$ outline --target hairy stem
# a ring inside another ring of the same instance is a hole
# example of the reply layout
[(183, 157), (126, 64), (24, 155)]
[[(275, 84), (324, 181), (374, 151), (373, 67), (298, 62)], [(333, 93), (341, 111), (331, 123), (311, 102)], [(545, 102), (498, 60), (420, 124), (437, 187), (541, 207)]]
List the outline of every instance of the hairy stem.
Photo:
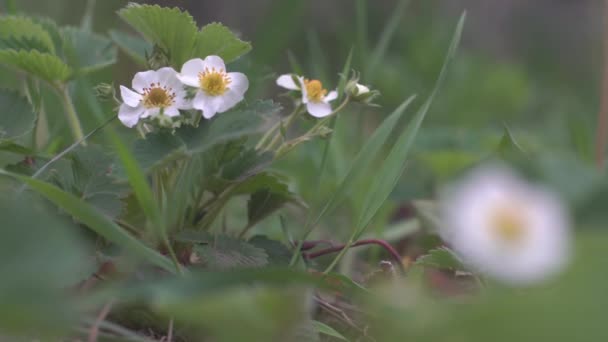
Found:
[(69, 93), (67, 86), (64, 84), (56, 85), (56, 89), (60, 97), (65, 110), (66, 118), (67, 120), (73, 135), (76, 141), (80, 141), (83, 146), (86, 146), (86, 142), (83, 138), (83, 134), (80, 121), (77, 114)]
[[(287, 118), (287, 120), (284, 125), (282, 125), (282, 121), (279, 122), (279, 128), (282, 127), (286, 132), (289, 127), (290, 127), (301, 112), (301, 106), (297, 106), (293, 112)], [(276, 144), (280, 142), (282, 135), (283, 137), (283, 131), (282, 133), (280, 129), (279, 131), (273, 138), (265, 149), (268, 150), (272, 149)]]

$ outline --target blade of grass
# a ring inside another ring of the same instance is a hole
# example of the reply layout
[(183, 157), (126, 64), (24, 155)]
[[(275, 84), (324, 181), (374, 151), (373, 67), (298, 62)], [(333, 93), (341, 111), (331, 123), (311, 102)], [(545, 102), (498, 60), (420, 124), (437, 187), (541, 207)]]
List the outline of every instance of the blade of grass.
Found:
[(405, 10), (410, 0), (400, 0), (397, 5), (391, 17), (387, 22), (373, 51), (369, 59), (366, 70), (365, 75), (368, 81), (372, 83), (375, 74), (375, 70), (385, 56), (391, 41), (398, 28), (401, 21), (405, 13)]
[(348, 171), (332, 195), (327, 201), (323, 207), (318, 210), (315, 216), (309, 216), (305, 228), (305, 234), (299, 241), (299, 245), (295, 250), (290, 265), (294, 266), (300, 255), (299, 250), (303, 242), (314, 229), (318, 223), (324, 216), (332, 211), (349, 195), (353, 188), (353, 185), (360, 181), (362, 177), (373, 167), (372, 162), (377, 156), (382, 147), (386, 142), (398, 121), (415, 98), (415, 95), (412, 95), (390, 114), (374, 132), (356, 156)]
[(78, 221), (82, 223), (95, 232), (109, 241), (144, 259), (153, 264), (173, 273), (175, 269), (172, 262), (154, 250), (148, 247), (127, 232), (93, 207), (72, 194), (68, 193), (53, 185), (36, 179), (8, 172), (4, 170), (0, 170), (0, 174), (15, 178), (27, 184), (28, 186), (71, 215)]
[(425, 102), (408, 125), (406, 129), (399, 137), (376, 175), (375, 180), (372, 184), (372, 195), (367, 198), (362, 215), (359, 216), (356, 226), (361, 231), (367, 227), (380, 208), (389, 196), (404, 171), (407, 159), (415, 138), (424, 119), (438, 91), (445, 79), (450, 62), (454, 57), (459, 44), (466, 15), (466, 12), (461, 15), (458, 23), (438, 78), (432, 91)]
[[(317, 181), (317, 187), (321, 184), (322, 179), (326, 165), (330, 148), (331, 142), (333, 141), (335, 133), (334, 129), (335, 129), (336, 122), (338, 117), (337, 116), (333, 116), (330, 122), (329, 126), (332, 132), (334, 132), (325, 142), (323, 152), (321, 163), (319, 169), (319, 173)], [(351, 47), (340, 76), (340, 81), (338, 87), (339, 100), (342, 100), (344, 97), (344, 90), (346, 83), (348, 79), (348, 73), (351, 67), (353, 51), (353, 48)]]
[(453, 58), (459, 44), (466, 16), (466, 10), (460, 17), (442, 67), (435, 85), (432, 91), (425, 102), (418, 111), (405, 130), (398, 138), (376, 174), (375, 179), (370, 189), (371, 195), (367, 198), (362, 211), (358, 218), (353, 232), (345, 248), (341, 251), (323, 273), (330, 272), (348, 249), (359, 237), (367, 227), (380, 208), (389, 196), (402, 174), (405, 167), (405, 163), (410, 150), (421, 124), (427, 113), (436, 95), (446, 76), (449, 63)]

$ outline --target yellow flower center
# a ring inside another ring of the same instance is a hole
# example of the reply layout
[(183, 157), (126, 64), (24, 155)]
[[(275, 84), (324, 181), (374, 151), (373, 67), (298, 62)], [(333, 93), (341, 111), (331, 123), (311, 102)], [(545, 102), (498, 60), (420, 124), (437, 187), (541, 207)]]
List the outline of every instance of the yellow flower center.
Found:
[(318, 80), (304, 80), (304, 83), (309, 101), (314, 102), (321, 102), (326, 94), (327, 94), (327, 90), (323, 88), (322, 83)]
[(518, 244), (524, 237), (526, 233), (526, 227), (527, 225), (524, 218), (520, 212), (515, 208), (500, 208), (495, 211), (492, 217), (491, 226), (500, 239), (510, 245)]
[(159, 83), (151, 83), (149, 88), (143, 88), (143, 103), (146, 108), (165, 108), (171, 106), (175, 101), (175, 94), (172, 89), (165, 86), (161, 87)]
[(228, 85), (231, 83), (231, 79), (228, 76), (224, 71), (218, 71), (214, 68), (211, 69), (205, 68), (206, 69), (198, 74), (200, 87), (203, 91), (209, 95), (214, 96), (221, 95), (229, 89)]

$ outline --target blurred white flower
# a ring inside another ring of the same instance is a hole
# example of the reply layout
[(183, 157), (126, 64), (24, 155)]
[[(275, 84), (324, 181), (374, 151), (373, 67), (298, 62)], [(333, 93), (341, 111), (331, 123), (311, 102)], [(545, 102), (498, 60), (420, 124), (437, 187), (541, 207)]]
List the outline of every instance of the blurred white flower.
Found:
[(177, 75), (180, 81), (184, 84), (198, 89), (192, 103), (192, 107), (201, 111), (204, 118), (208, 119), (213, 117), (217, 113), (225, 112), (243, 100), (245, 93), (249, 86), (249, 82), (247, 78), (243, 73), (235, 72), (226, 73), (225, 62), (218, 56), (210, 55), (203, 60), (199, 58), (189, 60), (182, 66), (181, 73)]
[(337, 91), (331, 91), (328, 93), (319, 80), (309, 80), (297, 75), (290, 74), (286, 74), (281, 76), (276, 80), (277, 85), (287, 89), (301, 91), (302, 95), (302, 103), (306, 104), (307, 112), (314, 117), (321, 118), (327, 116), (333, 112), (329, 102), (335, 100), (338, 96)]
[(479, 168), (470, 173), (466, 179), (450, 188), (443, 194), (440, 204), (442, 222), (441, 235), (462, 258), (467, 263), (478, 270), (506, 283), (524, 285), (540, 281), (555, 274), (564, 267), (568, 259), (570, 246), (569, 218), (565, 208), (557, 196), (545, 189), (528, 183), (504, 166), (494, 165)]
[(186, 94), (182, 85), (176, 77), (176, 71), (168, 66), (155, 71), (153, 70), (136, 73), (132, 81), (132, 90), (121, 85), (120, 87), (123, 103), (119, 109), (118, 117), (123, 124), (128, 127), (132, 127), (136, 125), (140, 118), (155, 117), (159, 115), (165, 115), (170, 117), (179, 116), (179, 109), (185, 109), (189, 108), (188, 101), (184, 99)]

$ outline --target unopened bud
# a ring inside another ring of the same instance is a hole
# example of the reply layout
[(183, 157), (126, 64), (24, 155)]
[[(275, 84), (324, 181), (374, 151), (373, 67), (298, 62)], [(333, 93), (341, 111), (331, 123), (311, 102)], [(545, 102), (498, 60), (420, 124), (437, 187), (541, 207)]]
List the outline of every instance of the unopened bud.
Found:
[(150, 69), (157, 70), (163, 67), (169, 66), (170, 64), (169, 60), (169, 56), (167, 52), (157, 45), (154, 45), (153, 50), (151, 55), (147, 56), (147, 63)]
[(94, 87), (94, 92), (96, 97), (101, 101), (106, 101), (110, 100), (115, 99), (115, 89), (113, 85), (113, 84), (104, 83), (100, 83)]

